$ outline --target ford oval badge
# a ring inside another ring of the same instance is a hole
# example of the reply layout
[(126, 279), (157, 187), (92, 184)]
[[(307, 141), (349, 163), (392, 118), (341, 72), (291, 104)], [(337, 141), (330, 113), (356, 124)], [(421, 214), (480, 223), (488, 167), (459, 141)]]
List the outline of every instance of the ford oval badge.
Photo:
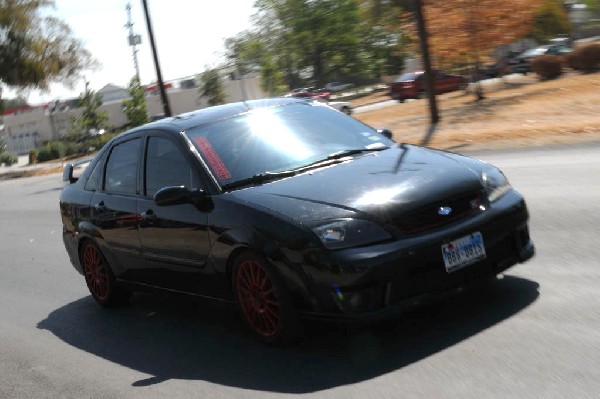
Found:
[(445, 207), (443, 206), (438, 209), (438, 214), (443, 216), (447, 216), (448, 215), (452, 212), (452, 208), (450, 207)]

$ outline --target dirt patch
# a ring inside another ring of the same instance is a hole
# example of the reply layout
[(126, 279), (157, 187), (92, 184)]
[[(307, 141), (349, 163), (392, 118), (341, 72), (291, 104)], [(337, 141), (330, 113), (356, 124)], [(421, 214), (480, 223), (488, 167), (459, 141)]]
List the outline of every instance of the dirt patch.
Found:
[(483, 101), (474, 101), (474, 96), (463, 91), (437, 96), (441, 119), (428, 142), (424, 142), (430, 125), (428, 104), (427, 100), (417, 100), (395, 105), (382, 109), (356, 114), (356, 118), (372, 126), (385, 126), (392, 130), (396, 141), (417, 144), (423, 144), (440, 149), (518, 147), (600, 140), (600, 73), (590, 74), (569, 73), (556, 80), (540, 82), (535, 75), (511, 77), (509, 81), (500, 81), (489, 83), (484, 86), (486, 97)]

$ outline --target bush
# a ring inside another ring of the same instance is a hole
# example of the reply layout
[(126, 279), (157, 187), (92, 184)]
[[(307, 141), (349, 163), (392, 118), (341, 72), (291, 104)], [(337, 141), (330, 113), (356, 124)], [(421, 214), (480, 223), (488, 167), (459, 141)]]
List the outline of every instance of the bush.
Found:
[(543, 79), (554, 79), (562, 74), (562, 58), (558, 56), (550, 55), (543, 55), (534, 58), (531, 62), (531, 67), (532, 71), (536, 73)]
[(52, 141), (47, 144), (41, 149), (39, 150), (37, 159), (40, 163), (45, 161), (59, 159), (64, 156), (66, 151), (65, 146), (62, 142), (56, 141)]
[(5, 164), (6, 166), (10, 166), (18, 162), (18, 156), (11, 152), (5, 151), (0, 153), (0, 165)]
[(600, 65), (600, 43), (593, 43), (579, 48), (568, 54), (567, 59), (568, 65), (573, 69), (586, 72), (591, 72), (597, 69)]
[(36, 149), (31, 149), (29, 152), (29, 164), (33, 164), (37, 162), (38, 154), (38, 150)]

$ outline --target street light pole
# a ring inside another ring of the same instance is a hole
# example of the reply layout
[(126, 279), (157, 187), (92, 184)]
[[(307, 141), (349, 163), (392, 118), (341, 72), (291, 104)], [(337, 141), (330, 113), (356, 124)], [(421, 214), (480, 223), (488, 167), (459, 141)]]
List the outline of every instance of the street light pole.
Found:
[(137, 47), (141, 42), (140, 36), (135, 34), (133, 30), (133, 25), (131, 14), (131, 4), (127, 2), (126, 8), (128, 19), (127, 24), (124, 26), (129, 29), (128, 43), (132, 48), (132, 52), (134, 64), (135, 69), (138, 80), (140, 80), (139, 63), (138, 65), (137, 52), (138, 52)]
[(151, 46), (155, 67), (157, 75), (157, 79), (159, 87), (165, 117), (169, 117), (172, 116), (171, 111), (164, 84), (162, 76), (158, 59), (150, 17), (146, 0), (142, 0), (147, 26), (149, 38)]

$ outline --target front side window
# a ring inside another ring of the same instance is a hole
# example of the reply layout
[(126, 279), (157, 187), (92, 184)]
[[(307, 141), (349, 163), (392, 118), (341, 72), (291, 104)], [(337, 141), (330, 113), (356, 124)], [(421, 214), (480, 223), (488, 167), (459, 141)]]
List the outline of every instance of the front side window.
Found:
[(138, 161), (139, 153), (141, 143), (141, 139), (137, 138), (114, 146), (107, 162), (104, 188), (108, 193), (125, 194), (137, 194)]
[(152, 197), (161, 188), (172, 186), (184, 186), (190, 188), (198, 188), (198, 183), (194, 173), (188, 162), (175, 143), (168, 139), (159, 137), (150, 137), (148, 141), (146, 161), (145, 163), (146, 191), (147, 196)]

